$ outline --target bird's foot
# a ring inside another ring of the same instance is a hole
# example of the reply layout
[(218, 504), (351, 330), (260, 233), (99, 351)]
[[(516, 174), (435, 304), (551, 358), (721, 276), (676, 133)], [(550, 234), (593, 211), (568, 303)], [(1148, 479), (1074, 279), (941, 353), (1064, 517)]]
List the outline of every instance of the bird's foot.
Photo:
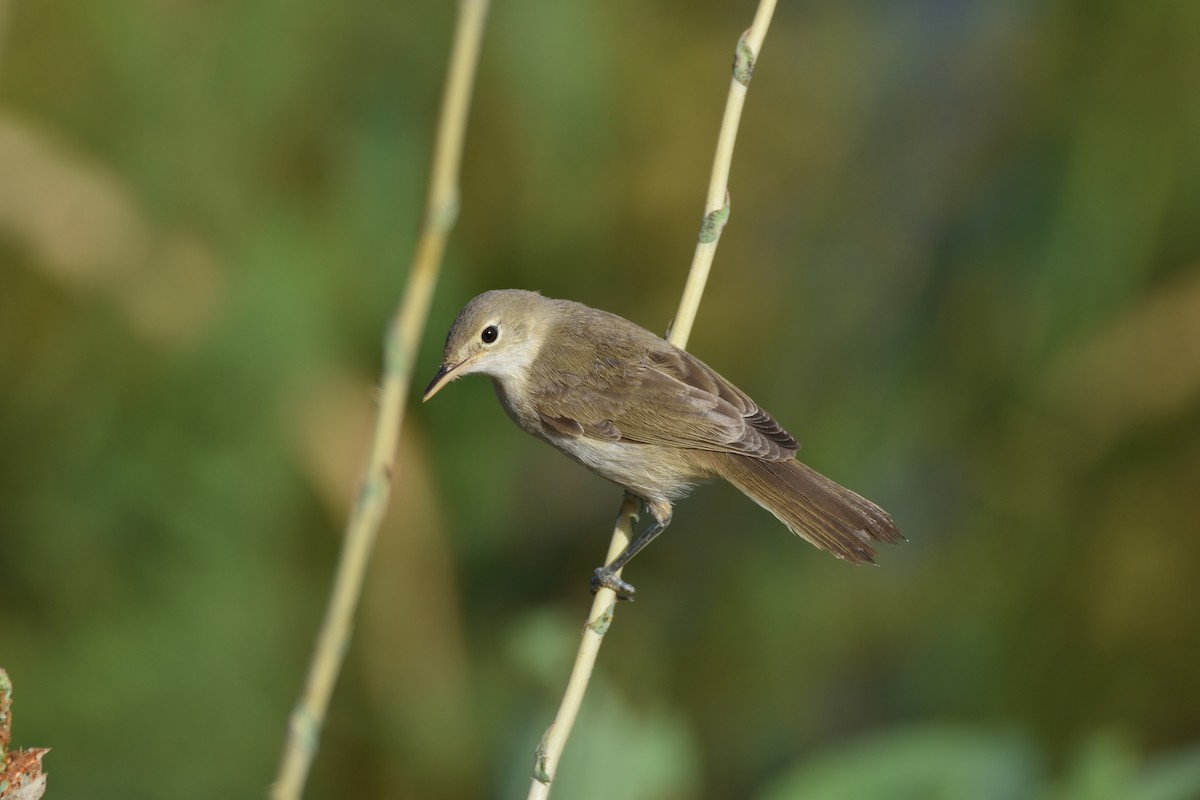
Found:
[(618, 599), (623, 600), (633, 601), (636, 593), (634, 586), (618, 577), (613, 571), (606, 567), (600, 567), (595, 570), (590, 582), (593, 595), (602, 588), (608, 588), (616, 594)]

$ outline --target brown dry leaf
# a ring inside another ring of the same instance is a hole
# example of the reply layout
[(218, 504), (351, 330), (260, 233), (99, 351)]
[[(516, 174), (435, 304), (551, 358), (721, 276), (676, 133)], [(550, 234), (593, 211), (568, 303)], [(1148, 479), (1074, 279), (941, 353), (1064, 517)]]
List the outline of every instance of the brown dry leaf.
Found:
[(1052, 363), (1039, 387), (1039, 395), (1050, 405), (1085, 427), (1097, 448), (1102, 450), (1129, 428), (1184, 411), (1200, 397), (1200, 270), (1192, 270), (1151, 294), (1110, 325), (1073, 347), (1069, 347)]
[(135, 207), (132, 197), (116, 175), (76, 153), (41, 129), (10, 113), (0, 113), (0, 230), (31, 251), (40, 266), (60, 282), (79, 289), (109, 281), (145, 261), (150, 249), (150, 232)]
[(49, 748), (33, 748), (6, 752), (11, 739), (12, 721), (12, 684), (6, 672), (0, 668), (0, 800), (37, 800), (43, 796), (46, 784), (46, 776), (42, 771), (41, 760), (49, 752)]
[[(394, 469), (394, 490), (373, 556), (373, 567), (365, 589), (357, 644), (362, 650), (368, 688), (384, 722), (406, 741), (406, 750), (415, 752), (418, 764), (396, 765), (397, 770), (417, 768), (432, 773), (460, 771), (464, 744), (445, 732), (470, 730), (469, 685), (456, 579), (433, 484), (426, 467), (429, 461), (415, 425), (409, 420), (403, 429)], [(296, 443), (300, 465), (326, 506), (333, 525), (343, 526), (356, 493), (365, 457), (373, 410), (373, 387), (361, 378), (331, 372), (314, 379), (309, 389), (293, 394), (298, 404), (286, 411), (291, 440)]]
[(225, 276), (218, 259), (201, 241), (187, 234), (176, 233), (164, 237), (157, 242), (150, 259), (134, 274), (114, 286), (116, 301), (126, 313), (131, 325), (151, 341), (169, 346), (184, 347), (196, 340), (208, 330), (222, 304), (225, 293)]
[(163, 234), (153, 229), (145, 220), (130, 191), (120, 177), (13, 113), (0, 112), (0, 233), (30, 253), (32, 264), (58, 283), (74, 291), (92, 291), (109, 296), (123, 310), (131, 326), (150, 341), (168, 346), (183, 346), (197, 339), (215, 318), (224, 294), (224, 277), (218, 259), (196, 237), (181, 233)]
[(48, 748), (33, 748), (24, 750), (18, 750), (9, 754), (6, 768), (0, 777), (0, 800), (37, 800), (43, 796), (46, 788), (47, 775), (42, 772), (41, 759), (51, 750)]

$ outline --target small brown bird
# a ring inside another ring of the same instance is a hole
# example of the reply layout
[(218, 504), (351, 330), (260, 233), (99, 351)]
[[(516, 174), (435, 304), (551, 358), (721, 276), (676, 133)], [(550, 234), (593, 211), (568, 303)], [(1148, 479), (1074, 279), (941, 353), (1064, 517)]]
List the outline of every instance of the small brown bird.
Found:
[(475, 297), (462, 309), (448, 333), (441, 365), (423, 395), (426, 402), (449, 382), (471, 373), (489, 374), (506, 413), (523, 429), (640, 498), (654, 520), (614, 561), (594, 571), (592, 590), (605, 586), (630, 599), (635, 589), (614, 574), (671, 523), (672, 505), (700, 481), (718, 478), (728, 481), (810, 543), (852, 563), (873, 563), (872, 541), (895, 543), (903, 539), (889, 515), (879, 507), (794, 459), (800, 444), (746, 394), (695, 357), (624, 318), (580, 304), (521, 290), (493, 290)]

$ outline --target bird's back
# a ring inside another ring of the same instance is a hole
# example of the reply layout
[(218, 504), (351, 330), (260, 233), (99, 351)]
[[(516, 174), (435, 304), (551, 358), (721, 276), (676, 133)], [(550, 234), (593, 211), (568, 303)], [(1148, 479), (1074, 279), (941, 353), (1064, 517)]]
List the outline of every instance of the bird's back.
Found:
[(695, 357), (645, 329), (621, 317), (572, 302), (554, 300), (569, 307), (556, 315), (545, 344), (532, 364), (530, 385), (539, 387), (531, 399), (539, 416), (560, 428), (578, 430), (578, 435), (679, 448), (728, 452), (773, 461), (792, 459), (800, 445), (779, 423), (736, 386)]

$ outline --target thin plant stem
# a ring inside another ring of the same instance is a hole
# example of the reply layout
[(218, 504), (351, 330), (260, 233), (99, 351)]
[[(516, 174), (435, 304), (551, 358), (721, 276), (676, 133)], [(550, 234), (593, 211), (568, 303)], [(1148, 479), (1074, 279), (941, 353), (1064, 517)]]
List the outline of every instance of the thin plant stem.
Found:
[(678, 347), (685, 348), (693, 325), (721, 233), (730, 213), (728, 179), (741, 116), (751, 77), (776, 5), (775, 0), (761, 0), (751, 26), (738, 41), (727, 100), (718, 139), (716, 152), (705, 203), (703, 222), (679, 307), (667, 338)]
[[(698, 241), (678, 311), (667, 339), (680, 348), (685, 347), (691, 331), (721, 233), (729, 215), (728, 177), (743, 106), (756, 59), (760, 51), (776, 5), (775, 0), (760, 0), (753, 23), (738, 42), (729, 92), (722, 122)], [(554, 719), (537, 748), (528, 800), (543, 800), (549, 796), (562, 754), (581, 705), (604, 637), (610, 626), (618, 599), (611, 589), (601, 588), (596, 594), (581, 635), (581, 641), (562, 701)], [(637, 499), (627, 494), (620, 509), (605, 563), (610, 563), (631, 541)]]
[(469, 106), (489, 0), (460, 0), (458, 15), (435, 140), (426, 204), (404, 294), (389, 323), (384, 342), (384, 363), (376, 417), (359, 491), (349, 517), (327, 609), (315, 644), (305, 685), (291, 715), (280, 765), (271, 793), (273, 800), (296, 800), (301, 796), (317, 747), (331, 697), (352, 633), (354, 618), (375, 540), (390, 497), (394, 460), (417, 351), (450, 230), (456, 221), (459, 204), (458, 181)]

